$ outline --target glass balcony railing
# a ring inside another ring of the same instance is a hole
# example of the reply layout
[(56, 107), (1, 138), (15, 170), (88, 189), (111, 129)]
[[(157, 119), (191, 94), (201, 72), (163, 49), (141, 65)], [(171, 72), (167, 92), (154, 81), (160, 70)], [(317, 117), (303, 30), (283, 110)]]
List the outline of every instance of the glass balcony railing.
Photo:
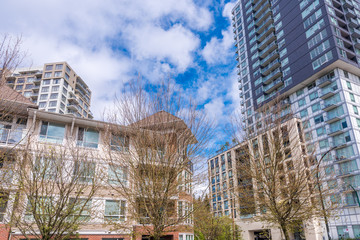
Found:
[(276, 56), (277, 54), (278, 56), (278, 53), (277, 49), (272, 52), (265, 58), (260, 61), (261, 66), (262, 65), (268, 61), (270, 60), (268, 59), (272, 59), (271, 58)]
[(278, 59), (277, 59), (273, 61), (264, 68), (261, 70), (261, 73), (265, 75), (267, 71), (276, 65), (279, 65), (280, 64), (280, 60)]
[(270, 39), (275, 37), (274, 33), (271, 33), (271, 34), (267, 36), (264, 40), (260, 41), (262, 42), (258, 44), (258, 49), (263, 49), (266, 45), (266, 44)]
[(20, 129), (16, 129), (14, 130), (12, 129), (0, 128), (0, 145), (5, 144), (5, 145), (16, 144), (20, 143), (24, 136), (24, 130)]
[(263, 82), (265, 83), (271, 79), (272, 78), (276, 76), (277, 74), (278, 76), (282, 73), (281, 72), (280, 68), (278, 68), (269, 74), (269, 75), (262, 79)]

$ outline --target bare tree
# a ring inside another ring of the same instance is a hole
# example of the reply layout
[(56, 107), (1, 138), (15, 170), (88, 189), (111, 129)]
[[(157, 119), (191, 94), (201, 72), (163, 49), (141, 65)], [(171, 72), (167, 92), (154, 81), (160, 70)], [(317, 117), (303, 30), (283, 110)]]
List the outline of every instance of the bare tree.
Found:
[[(192, 221), (192, 180), (194, 164), (199, 161), (205, 152), (205, 147), (211, 136), (211, 123), (205, 115), (191, 99), (186, 99), (183, 94), (170, 81), (147, 92), (145, 90), (146, 86), (140, 81), (130, 83), (127, 90), (116, 100), (116, 110), (108, 115), (108, 121), (117, 124), (109, 128), (109, 145), (108, 150), (110, 165), (114, 167), (113, 172), (114, 178), (118, 184), (111, 184), (112, 188), (126, 199), (129, 211), (129, 219), (140, 225), (134, 230), (157, 240), (168, 232), (179, 230), (186, 231), (192, 231), (191, 225)], [(116, 126), (129, 126), (130, 131)], [(125, 174), (130, 181), (124, 181)], [(117, 227), (121, 227), (118, 223)]]
[(76, 235), (76, 231), (90, 220), (90, 214), (94, 215), (90, 209), (94, 209), (92, 199), (101, 185), (102, 174), (98, 172), (95, 175), (95, 163), (91, 161), (95, 157), (88, 151), (83, 151), (78, 148), (54, 146), (46, 144), (38, 143), (34, 144), (31, 137), (25, 147), (17, 150), (13, 157), (16, 163), (16, 172), (11, 189), (8, 193), (13, 211), (7, 222), (13, 227), (13, 230), (18, 230), (26, 238), (47, 239), (68, 239)]
[[(319, 199), (319, 184), (324, 176), (322, 172), (322, 168), (318, 167), (315, 155), (316, 146), (307, 146), (305, 141), (301, 121), (291, 114), (290, 108), (286, 105), (284, 100), (276, 99), (273, 103), (263, 106), (257, 115), (257, 132), (250, 131), (246, 136), (237, 137), (240, 144), (236, 151), (237, 169), (239, 180), (240, 215), (253, 215), (254, 221), (261, 221), (280, 228), (286, 239), (290, 239), (290, 235), (302, 231), (303, 224), (307, 223), (318, 217), (322, 217), (326, 210), (322, 209)], [(322, 195), (329, 195), (332, 190), (322, 188)], [(238, 128), (236, 123), (235, 128), (237, 133)]]

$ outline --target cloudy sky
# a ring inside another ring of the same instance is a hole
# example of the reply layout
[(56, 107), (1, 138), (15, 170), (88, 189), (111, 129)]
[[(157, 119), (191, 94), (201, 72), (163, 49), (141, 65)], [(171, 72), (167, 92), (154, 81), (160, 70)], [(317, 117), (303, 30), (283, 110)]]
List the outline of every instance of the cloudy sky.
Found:
[(238, 96), (233, 34), (231, 24), (231, 10), (234, 5), (235, 0), (85, 0), (64, 0), (60, 1), (44, 0), (4, 0), (1, 4), (2, 12), (0, 19), (2, 23), (2, 32), (23, 37), (23, 49), (28, 51), (28, 55), (24, 65), (42, 66), (44, 62), (66, 61), (86, 81), (93, 93), (91, 109), (96, 118), (101, 118), (102, 109), (113, 101), (113, 97), (120, 91), (124, 83), (141, 75), (144, 80), (156, 83), (170, 75), (185, 90), (190, 92), (193, 96), (219, 125), (217, 138), (220, 142), (226, 140), (226, 134), (220, 129), (228, 120), (230, 114), (238, 105), (239, 100)]

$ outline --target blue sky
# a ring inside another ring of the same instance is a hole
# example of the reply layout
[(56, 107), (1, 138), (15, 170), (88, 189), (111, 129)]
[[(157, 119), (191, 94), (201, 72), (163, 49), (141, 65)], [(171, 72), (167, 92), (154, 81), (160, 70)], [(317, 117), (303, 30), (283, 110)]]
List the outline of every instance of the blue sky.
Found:
[(0, 21), (7, 24), (2, 24), (2, 32), (17, 35), (21, 34), (23, 38), (23, 47), (28, 53), (23, 65), (41, 66), (44, 62), (67, 61), (72, 67), (88, 84), (93, 94), (91, 110), (97, 118), (101, 119), (102, 109), (112, 103), (114, 96), (121, 91), (123, 85), (140, 74), (142, 78), (154, 84), (169, 76), (175, 79), (176, 83), (193, 97), (218, 124), (217, 144), (227, 140), (227, 133), (222, 131), (222, 127), (228, 122), (231, 113), (239, 104), (233, 34), (231, 24), (231, 10), (235, 1), (185, 0), (66, 0), (59, 1), (38, 0), (5, 0), (1, 2), (2, 10)]

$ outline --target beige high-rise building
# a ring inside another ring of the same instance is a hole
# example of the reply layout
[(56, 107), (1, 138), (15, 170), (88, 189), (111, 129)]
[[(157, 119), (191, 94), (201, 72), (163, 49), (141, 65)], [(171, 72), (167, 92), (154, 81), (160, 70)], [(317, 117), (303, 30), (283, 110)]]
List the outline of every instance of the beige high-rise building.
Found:
[(63, 114), (71, 114), (77, 117), (94, 118), (90, 110), (91, 92), (88, 86), (79, 75), (77, 75), (67, 62), (56, 62), (52, 63), (45, 63), (43, 67), (37, 67), (17, 69), (9, 76), (6, 79), (6, 84), (29, 99), (38, 106), (40, 110), (44, 110), (49, 112), (53, 112)]

